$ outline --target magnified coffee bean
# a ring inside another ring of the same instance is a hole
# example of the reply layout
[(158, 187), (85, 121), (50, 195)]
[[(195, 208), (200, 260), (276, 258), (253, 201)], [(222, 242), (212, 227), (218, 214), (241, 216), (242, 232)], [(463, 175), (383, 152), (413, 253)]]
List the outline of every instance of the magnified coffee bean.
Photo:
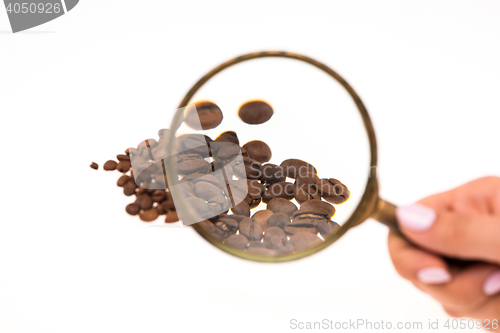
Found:
[(272, 199), (279, 197), (285, 198), (285, 199), (289, 200), (293, 199), (294, 192), (295, 186), (294, 184), (286, 182), (278, 182), (280, 183), (271, 184), (264, 194), (263, 197), (262, 201), (265, 203), (269, 203)]
[(302, 251), (309, 248), (314, 246), (321, 242), (321, 241), (315, 234), (309, 233), (298, 233), (291, 236), (289, 241), (290, 243), (293, 247), (296, 252)]
[(239, 140), (236, 133), (233, 131), (228, 131), (221, 133), (215, 140), (215, 142), (228, 142), (233, 143), (239, 146)]
[(318, 174), (316, 168), (310, 164), (302, 160), (298, 159), (288, 159), (283, 161), (280, 166), (283, 167), (286, 176), (290, 178), (296, 178), (301, 175), (306, 175), (310, 173)]
[(139, 214), (140, 219), (145, 222), (151, 222), (155, 220), (159, 216), (157, 211), (154, 209), (148, 209)]
[(132, 179), (127, 175), (123, 175), (118, 179), (117, 184), (117, 186), (122, 187), (129, 181)]
[(98, 170), (98, 166), (99, 167), (97, 163), (93, 162), (92, 162), (90, 166), (92, 169)]
[(197, 130), (203, 129), (204, 130), (212, 129), (216, 127), (221, 123), (223, 119), (223, 115), (219, 107), (215, 104), (211, 102), (207, 101), (202, 101), (194, 104), (188, 105), (185, 111), (185, 123), (190, 127)]
[(240, 221), (239, 225), (239, 229), (240, 233), (241, 234), (245, 236), (250, 240), (258, 240), (262, 239), (262, 233), (263, 233), (261, 225), (255, 221), (247, 217)]
[(268, 202), (267, 206), (267, 210), (269, 210), (275, 213), (281, 212), (286, 214), (290, 217), (292, 216), (294, 212), (298, 210), (295, 204), (292, 202), (286, 199), (279, 197), (275, 198), (274, 198)]
[(305, 187), (316, 188), (316, 183), (320, 178), (314, 173), (308, 173), (306, 174), (297, 174), (297, 176), (295, 180), (295, 185), (298, 187)]
[(112, 160), (109, 160), (105, 162), (103, 166), (103, 169), (107, 171), (112, 171), (116, 169), (117, 164), (118, 163)]
[(265, 142), (257, 140), (252, 141), (248, 142), (242, 147), (245, 148), (247, 152), (249, 157), (261, 163), (267, 162), (271, 159), (272, 155), (271, 149), (270, 148)]
[(327, 179), (321, 179), (316, 182), (316, 185), (319, 191), (321, 196), (327, 201), (334, 204), (340, 204), (348, 200), (350, 196), (350, 192), (346, 186), (336, 179), (331, 178)]
[(283, 168), (274, 164), (270, 163), (269, 163), (262, 165), (261, 172), (261, 178), (262, 184), (266, 185), (267, 186), (275, 183), (282, 182), (286, 180), (286, 176)]
[(269, 227), (278, 227), (282, 229), (291, 222), (290, 218), (287, 214), (280, 212), (278, 212), (269, 217), (268, 222)]
[(262, 101), (251, 101), (242, 105), (238, 111), (238, 115), (245, 123), (250, 124), (261, 124), (266, 122), (273, 116), (273, 111), (272, 107), (268, 104)]
[(253, 214), (252, 219), (261, 225), (262, 229), (262, 230), (266, 230), (268, 227), (268, 220), (273, 214), (273, 212), (269, 210), (260, 210), (262, 211), (257, 211), (257, 212)]
[(327, 221), (326, 219), (324, 220), (318, 220), (317, 223), (316, 228), (321, 235), (324, 239), (338, 231), (340, 229), (340, 225), (335, 222), (331, 221)]
[(239, 227), (239, 222), (235, 219), (231, 218), (232, 215), (227, 215), (223, 216), (218, 217), (218, 221), (224, 222), (226, 226), (227, 226), (229, 230), (236, 231)]
[(177, 165), (178, 173), (184, 175), (196, 172), (207, 173), (210, 167), (209, 163), (205, 160), (200, 155), (196, 154), (188, 154), (184, 155), (177, 155), (178, 160)]
[(231, 208), (231, 210), (234, 214), (243, 215), (249, 217), (250, 215), (250, 208), (248, 204), (244, 201), (242, 201), (234, 207)]
[(300, 204), (301, 204), (306, 201), (311, 200), (321, 200), (321, 196), (320, 196), (316, 187), (308, 187), (302, 186), (304, 187), (295, 187), (294, 192), (294, 197), (296, 201)]
[(293, 235), (299, 233), (310, 233), (316, 235), (318, 232), (312, 220), (308, 219), (306, 219), (300, 220), (295, 218), (292, 223), (288, 224), (284, 227), (284, 231), (289, 235)]
[(179, 220), (179, 218), (177, 212), (174, 210), (168, 212), (166, 217), (165, 220), (166, 223), (171, 223), (178, 222)]
[(244, 236), (240, 234), (239, 235), (235, 234), (233, 234), (224, 240), (224, 244), (231, 246), (238, 249), (242, 249), (246, 248), (248, 241), (248, 239)]
[(140, 208), (137, 204), (133, 203), (132, 203), (126, 206), (126, 212), (131, 215), (134, 216), (140, 213)]
[(329, 220), (334, 216), (335, 212), (335, 207), (328, 203), (324, 201), (314, 200), (310, 200), (303, 203), (298, 211), (294, 213), (293, 218), (299, 217), (302, 215), (312, 214), (313, 215), (320, 215), (325, 217)]
[(287, 242), (287, 238), (285, 233), (282, 228), (274, 227), (269, 227), (266, 231), (265, 230), (264, 237), (263, 236), (264, 242), (268, 248), (273, 249), (279, 249), (284, 247), (286, 242)]

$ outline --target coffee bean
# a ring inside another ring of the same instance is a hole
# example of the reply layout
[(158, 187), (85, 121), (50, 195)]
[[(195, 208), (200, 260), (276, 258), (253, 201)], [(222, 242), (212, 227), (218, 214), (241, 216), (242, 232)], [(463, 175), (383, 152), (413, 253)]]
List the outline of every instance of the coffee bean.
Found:
[(126, 175), (123, 175), (118, 179), (117, 184), (118, 187), (123, 187), (128, 181), (132, 181), (134, 180), (130, 178), (130, 177)]
[(137, 187), (136, 183), (133, 181), (129, 181), (124, 185), (123, 190), (123, 191), (126, 196), (130, 196), (134, 194), (135, 194)]
[(242, 220), (241, 220), (239, 224), (239, 228), (240, 234), (244, 235), (245, 236), (250, 240), (260, 240), (262, 237), (262, 228), (260, 224), (253, 220), (247, 217)]
[(224, 222), (228, 229), (232, 231), (236, 231), (239, 227), (239, 222), (235, 219), (230, 217), (233, 215), (226, 215), (224, 216), (220, 216), (218, 220), (219, 221)]
[(292, 200), (293, 198), (295, 186), (294, 184), (286, 182), (278, 182), (280, 183), (275, 183), (269, 186), (269, 187), (264, 194), (263, 197), (262, 201), (265, 203), (269, 203), (272, 199), (279, 197), (280, 197), (284, 198), (288, 200)]
[(272, 107), (268, 104), (262, 101), (251, 101), (242, 105), (238, 111), (238, 115), (245, 123), (250, 124), (261, 124), (266, 122), (273, 116), (273, 111)]
[(260, 178), (263, 184), (267, 186), (275, 183), (282, 182), (286, 180), (286, 176), (282, 167), (271, 163), (267, 163), (267, 164), (262, 165), (261, 172), (261, 178)]
[(155, 202), (161, 202), (165, 200), (167, 196), (166, 191), (161, 189), (157, 189), (156, 191), (155, 189), (151, 196), (152, 200)]
[(282, 228), (274, 227), (269, 227), (266, 231), (265, 230), (264, 237), (263, 236), (264, 242), (268, 248), (273, 249), (278, 249), (284, 247), (287, 240), (287, 238), (285, 233)]
[(257, 212), (253, 214), (252, 219), (261, 225), (262, 229), (265, 230), (268, 228), (268, 220), (273, 214), (273, 212), (269, 210), (260, 210), (262, 211), (257, 211)]
[(231, 210), (234, 214), (243, 215), (249, 217), (250, 215), (250, 208), (249, 206), (245, 201), (241, 202), (234, 207), (231, 208)]
[(314, 246), (320, 243), (322, 241), (315, 234), (309, 233), (297, 233), (297, 234), (290, 236), (290, 240), (289, 241), (290, 243), (293, 247), (295, 252), (299, 252), (305, 250)]
[(295, 204), (292, 202), (284, 198), (280, 197), (276, 197), (269, 201), (267, 205), (267, 210), (269, 210), (275, 213), (281, 212), (286, 214), (290, 217), (292, 216), (294, 212), (298, 210)]
[(213, 141), (210, 137), (200, 134), (184, 134), (177, 137), (176, 146), (176, 151), (180, 154), (196, 154), (201, 156), (204, 158), (210, 157), (212, 153), (211, 148), (211, 144)]
[(142, 196), (138, 196), (135, 202), (142, 210), (146, 210), (151, 209), (153, 205), (153, 201), (149, 195), (140, 195)]
[(335, 222), (331, 221), (323, 220), (319, 220), (318, 219), (316, 228), (324, 239), (325, 239), (336, 232), (340, 229), (340, 225)]
[(201, 156), (197, 154), (187, 154), (185, 155), (181, 155), (177, 156), (177, 169), (179, 174), (184, 175), (197, 172), (204, 173), (208, 172), (210, 166), (208, 162)]
[(118, 163), (112, 160), (108, 160), (103, 166), (103, 169), (107, 171), (112, 171), (116, 169), (117, 164)]
[(198, 223), (202, 229), (208, 233), (210, 237), (214, 238), (216, 240), (220, 241), (228, 235), (227, 233), (218, 228), (211, 222), (207, 220), (203, 220), (199, 222)]
[(302, 186), (304, 187), (295, 187), (294, 192), (294, 197), (296, 201), (300, 204), (301, 204), (306, 201), (311, 200), (321, 200), (321, 197), (318, 192), (316, 188), (317, 187), (308, 187)]
[(134, 216), (140, 213), (140, 208), (137, 204), (133, 203), (132, 203), (126, 206), (126, 212), (131, 215)]
[(122, 154), (120, 154), (116, 156), (119, 162), (120, 161), (129, 161), (130, 163), (130, 159), (131, 160), (129, 155), (128, 154), (124, 155)]
[(265, 142), (257, 140), (252, 141), (248, 142), (242, 147), (248, 152), (248, 156), (253, 159), (261, 163), (267, 162), (271, 159), (272, 155), (271, 149), (270, 148)]
[(168, 212), (166, 217), (165, 222), (168, 223), (178, 222), (179, 220), (179, 218), (177, 212), (174, 210)]
[(285, 175), (290, 178), (296, 178), (299, 176), (308, 174), (312, 172), (317, 174), (316, 168), (310, 164), (302, 160), (298, 159), (288, 159), (283, 161), (280, 166), (284, 168)]
[(229, 161), (235, 158), (236, 156), (241, 155), (241, 148), (237, 145), (233, 143), (225, 142), (214, 142), (210, 144), (210, 145), (212, 149), (212, 157), (221, 161)]
[(197, 182), (194, 187), (194, 190), (197, 196), (206, 200), (211, 199), (209, 198), (220, 196), (224, 196), (222, 189), (215, 185), (207, 182), (201, 181), (202, 182)]
[(334, 204), (340, 204), (348, 200), (350, 196), (350, 191), (346, 186), (336, 179), (331, 178), (329, 179), (321, 179), (316, 182), (317, 187), (321, 196), (327, 201)]
[(207, 130), (212, 129), (216, 127), (221, 123), (223, 119), (223, 115), (219, 107), (215, 104), (211, 102), (206, 101), (202, 101), (188, 106), (185, 111), (185, 123), (190, 127), (197, 130)]
[(209, 208), (207, 204), (203, 199), (195, 197), (188, 197), (187, 196), (186, 201), (188, 204), (198, 216), (200, 221), (214, 216), (214, 214), (209, 213)]
[(92, 162), (90, 166), (92, 169), (98, 170), (98, 164), (94, 162)]
[(298, 187), (307, 187), (315, 189), (316, 187), (316, 183), (319, 179), (319, 177), (314, 173), (309, 173), (305, 174), (298, 174), (295, 180), (294, 184)]
[(291, 224), (287, 224), (284, 228), (285, 231), (287, 235), (292, 235), (300, 233), (310, 233), (316, 235), (318, 232), (312, 220), (303, 219), (305, 220), (294, 219), (292, 223)]
[(244, 235), (238, 234), (233, 234), (224, 240), (224, 244), (225, 244), (238, 249), (242, 249), (246, 248), (248, 241), (248, 240)]
[(307, 215), (319, 215), (324, 217), (330, 220), (334, 216), (335, 212), (335, 207), (328, 203), (328, 202), (316, 200), (310, 200), (303, 203), (298, 211), (294, 213), (293, 218), (299, 217)]
[(155, 220), (159, 216), (157, 211), (154, 209), (148, 209), (139, 214), (140, 219), (145, 222), (151, 222)]
[(235, 144), (239, 146), (239, 140), (236, 133), (233, 131), (226, 131), (219, 135), (215, 140), (215, 142), (229, 142)]
[(290, 218), (287, 214), (280, 212), (278, 212), (269, 217), (268, 222), (269, 227), (278, 227), (282, 229), (287, 225), (291, 223)]

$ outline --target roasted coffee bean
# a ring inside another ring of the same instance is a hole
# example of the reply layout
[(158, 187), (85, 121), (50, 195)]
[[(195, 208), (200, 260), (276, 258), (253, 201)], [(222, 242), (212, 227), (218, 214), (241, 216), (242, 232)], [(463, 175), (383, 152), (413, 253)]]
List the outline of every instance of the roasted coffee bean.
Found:
[(201, 156), (204, 158), (210, 157), (212, 153), (210, 144), (214, 141), (210, 137), (200, 134), (184, 134), (177, 137), (177, 143), (176, 141), (177, 151), (180, 154), (196, 154)]
[(269, 227), (265, 232), (264, 234), (263, 241), (269, 249), (279, 249), (284, 247), (286, 242), (287, 242), (287, 238), (285, 233), (282, 228), (274, 227)]
[(177, 212), (174, 210), (168, 212), (166, 217), (165, 222), (168, 223), (178, 222), (179, 220), (179, 218)]
[(278, 227), (282, 229), (291, 222), (290, 219), (289, 215), (286, 214), (281, 212), (278, 212), (269, 217), (268, 222), (269, 227)]
[(119, 162), (120, 161), (129, 161), (130, 163), (130, 159), (131, 160), (129, 155), (128, 154), (124, 155), (125, 154), (120, 154), (116, 156)]
[(210, 183), (202, 181), (201, 182), (197, 182), (194, 187), (194, 190), (197, 196), (206, 200), (208, 200), (211, 198), (219, 196), (224, 196), (223, 190), (217, 186), (211, 183)]
[(223, 115), (219, 107), (215, 104), (211, 102), (207, 101), (203, 101), (187, 106), (185, 113), (185, 123), (190, 127), (197, 130), (207, 130), (212, 129), (216, 127), (221, 123), (223, 119)]
[(217, 240), (220, 241), (228, 235), (227, 233), (218, 228), (211, 222), (207, 220), (203, 220), (199, 222), (198, 221), (199, 226), (205, 231), (209, 234), (210, 237), (212, 237)]
[(318, 215), (323, 216), (329, 220), (334, 216), (335, 212), (335, 207), (328, 203), (328, 202), (316, 200), (310, 200), (303, 203), (298, 211), (294, 213), (293, 218), (302, 217), (309, 215)]
[(319, 179), (319, 177), (314, 173), (309, 173), (305, 174), (298, 174), (295, 180), (295, 185), (298, 187), (307, 187), (313, 189), (317, 188), (316, 187), (316, 183)]
[(112, 171), (116, 169), (117, 164), (118, 163), (112, 160), (108, 160), (103, 166), (103, 169), (107, 171)]
[(126, 196), (130, 196), (134, 194), (135, 194), (137, 187), (136, 183), (133, 181), (129, 181), (124, 185), (123, 190), (123, 191)]
[(214, 225), (221, 230), (225, 232), (228, 236), (229, 234), (230, 229), (224, 221), (220, 221), (220, 220), (216, 222), (215, 223)]
[(133, 181), (133, 179), (132, 179), (127, 175), (123, 175), (118, 179), (117, 184), (117, 186), (122, 187), (129, 181)]
[(273, 110), (271, 106), (265, 102), (261, 101), (251, 101), (242, 105), (238, 111), (238, 115), (245, 123), (250, 124), (261, 124), (267, 122), (271, 118), (273, 114)]
[(269, 186), (269, 187), (264, 194), (263, 197), (262, 201), (265, 203), (269, 203), (272, 199), (279, 197), (281, 197), (288, 200), (293, 200), (295, 186), (293, 183), (283, 182), (278, 182), (280, 183), (275, 183)]
[(212, 217), (217, 214), (213, 214), (209, 211), (209, 207), (207, 204), (203, 199), (195, 197), (188, 197), (187, 196), (186, 201), (193, 209), (197, 214), (200, 219), (200, 220), (205, 219)]
[(157, 189), (156, 191), (155, 189), (151, 196), (152, 200), (159, 203), (165, 200), (167, 196), (166, 191), (161, 189)]
[(98, 170), (98, 164), (94, 162), (92, 162), (90, 166), (92, 169)]
[(265, 142), (257, 140), (252, 141), (248, 142), (242, 147), (245, 148), (247, 152), (249, 157), (261, 163), (267, 162), (271, 159), (272, 155), (271, 149), (270, 148)]
[(285, 232), (289, 235), (293, 235), (299, 233), (310, 233), (316, 235), (318, 232), (312, 220), (303, 219), (305, 220), (303, 220), (295, 219), (294, 218), (293, 223), (287, 224), (284, 228)]
[(133, 203), (132, 203), (126, 206), (126, 212), (131, 215), (134, 216), (140, 213), (140, 208), (137, 204)]
[(312, 172), (317, 174), (316, 168), (310, 164), (302, 160), (298, 159), (288, 159), (283, 161), (280, 166), (284, 168), (285, 175), (290, 178), (296, 178), (302, 175), (306, 175)]
[[(248, 157), (243, 157), (243, 159), (245, 174), (243, 177), (237, 177), (240, 178), (245, 178), (245, 175), (247, 179), (259, 179), (261, 175), (261, 164), (257, 161)], [(236, 174), (236, 171), (233, 166), (234, 173), (235, 172)]]
[(321, 197), (318, 192), (316, 188), (317, 187), (307, 187), (303, 186), (305, 187), (295, 187), (294, 192), (294, 197), (296, 201), (300, 204), (301, 204), (306, 201), (311, 200), (321, 200)]
[(175, 208), (173, 200), (170, 198), (171, 199), (166, 199), (166, 200), (158, 204), (156, 208), (160, 215), (161, 215), (165, 214), (170, 211), (175, 210)]
[(178, 173), (182, 175), (186, 175), (192, 173), (198, 172), (203, 173), (207, 173), (210, 167), (209, 163), (201, 156), (197, 154), (188, 154), (184, 155), (178, 155), (177, 165)]
[(215, 142), (229, 142), (235, 144), (239, 146), (239, 140), (236, 133), (233, 131), (226, 131), (219, 135), (215, 140)]
[(320, 243), (321, 239), (318, 238), (317, 235), (310, 233), (297, 233), (297, 234), (290, 236), (290, 240), (289, 241), (290, 243), (293, 247), (295, 252), (299, 252), (305, 250), (314, 246)]
[(139, 214), (140, 219), (145, 222), (151, 222), (157, 219), (159, 215), (157, 211), (154, 209), (149, 209), (144, 211)]
[(340, 225), (335, 222), (331, 221), (327, 221), (326, 219), (324, 220), (318, 220), (317, 223), (316, 228), (324, 239), (338, 231), (340, 229)]
[(261, 199), (260, 198), (256, 200), (255, 199), (251, 199), (251, 202), (249, 204), (250, 209), (253, 209), (259, 206), (261, 202)]
[(253, 220), (247, 217), (246, 217), (239, 222), (239, 228), (240, 234), (244, 235), (245, 236), (250, 240), (258, 240), (262, 239), (262, 228), (260, 224)]
[(268, 220), (273, 214), (273, 212), (269, 210), (260, 210), (262, 211), (257, 211), (257, 212), (253, 214), (252, 219), (261, 225), (262, 229), (265, 230), (268, 228)]
[(220, 216), (218, 220), (219, 221), (224, 222), (226, 226), (227, 226), (229, 230), (235, 231), (237, 230), (239, 226), (239, 222), (235, 219), (230, 217), (233, 215), (226, 215), (224, 216)]
[(138, 196), (135, 202), (142, 210), (146, 210), (151, 209), (153, 205), (153, 201), (149, 195), (140, 195), (142, 196)]
[(137, 189), (136, 194), (138, 196), (146, 194), (150, 194), (151, 192), (151, 190), (144, 188), (141, 187)]
[(269, 163), (262, 165), (261, 172), (261, 176), (260, 180), (261, 180), (263, 184), (267, 186), (275, 183), (282, 182), (286, 180), (286, 176), (283, 168), (274, 164), (270, 163)]
[(267, 206), (267, 210), (269, 210), (274, 213), (276, 213), (281, 212), (286, 214), (290, 217), (298, 210), (295, 204), (292, 202), (286, 199), (281, 197), (276, 197), (278, 198), (274, 198), (268, 202)]
[(316, 185), (319, 191), (321, 196), (327, 201), (334, 204), (340, 204), (348, 200), (350, 196), (350, 191), (346, 186), (336, 179), (331, 178), (329, 179), (321, 179), (316, 182)]
[(256, 180), (248, 179), (247, 181), (247, 185), (248, 193), (251, 197), (254, 200), (262, 198), (266, 190), (266, 189), (260, 182)]
[(215, 159), (222, 161), (228, 161), (232, 160), (239, 155), (241, 155), (241, 148), (237, 145), (233, 143), (225, 142), (214, 142), (209, 145), (212, 147), (212, 157)]
[(231, 210), (234, 214), (243, 215), (249, 217), (250, 215), (250, 208), (249, 206), (245, 201), (241, 202), (234, 207), (231, 208)]
[(224, 244), (238, 249), (242, 249), (246, 248), (248, 241), (248, 239), (244, 236), (240, 234), (233, 234), (224, 240)]

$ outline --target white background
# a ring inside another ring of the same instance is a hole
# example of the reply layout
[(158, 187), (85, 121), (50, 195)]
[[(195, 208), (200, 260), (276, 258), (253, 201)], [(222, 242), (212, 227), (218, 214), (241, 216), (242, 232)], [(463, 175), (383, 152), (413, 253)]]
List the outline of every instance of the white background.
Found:
[(334, 245), (311, 257), (286, 264), (259, 264), (238, 259), (217, 250), (188, 228), (153, 228), (123, 212), (129, 201), (115, 185), (118, 174), (89, 169), (90, 161), (103, 162), (156, 132), (159, 124), (141, 122), (145, 118), (173, 112), (185, 92), (204, 73), (221, 62), (243, 53), (272, 49), (303, 53), (326, 63), (346, 78), (359, 93), (370, 113), (378, 138), (380, 195), (397, 204), (405, 204), (485, 175), (499, 175), (500, 53), (500, 1), (266, 1), (261, 2), (84, 0), (66, 16), (24, 33), (11, 35), (6, 13), (0, 9), (0, 121), (2, 191), (0, 233), (0, 333), (71, 332), (288, 332), (291, 318), (303, 321), (366, 319), (386, 322), (439, 320), (441, 326), (448, 317), (437, 303), (397, 275), (392, 267), (386, 245), (387, 228), (371, 220), (352, 230)]

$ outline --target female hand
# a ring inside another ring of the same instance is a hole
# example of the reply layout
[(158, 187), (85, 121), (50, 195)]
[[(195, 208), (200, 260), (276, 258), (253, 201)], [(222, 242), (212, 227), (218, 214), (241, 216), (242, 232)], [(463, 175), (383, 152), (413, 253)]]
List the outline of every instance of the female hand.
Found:
[[(399, 274), (413, 283), (417, 288), (427, 293), (440, 302), (447, 313), (454, 317), (467, 317), (491, 321), (496, 319), (500, 327), (500, 177), (486, 177), (471, 182), (452, 190), (425, 198), (416, 204), (397, 208), (396, 215), (402, 232), (419, 247), (413, 245), (391, 232), (388, 239), (389, 250), (394, 266)], [(459, 271), (448, 266), (440, 255), (457, 258), (481, 261)], [(490, 326), (490, 330), (500, 332), (500, 328)]]

